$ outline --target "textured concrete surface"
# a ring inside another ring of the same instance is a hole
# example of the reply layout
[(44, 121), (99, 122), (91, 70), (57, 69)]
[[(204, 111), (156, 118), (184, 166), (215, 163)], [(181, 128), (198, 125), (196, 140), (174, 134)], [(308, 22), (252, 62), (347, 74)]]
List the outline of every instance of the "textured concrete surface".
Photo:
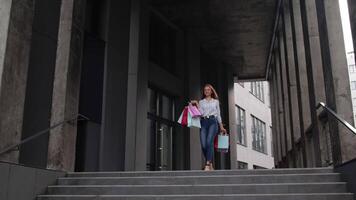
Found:
[[(72, 118), (78, 114), (79, 91), (80, 85), (80, 72), (82, 52), (84, 16), (85, 1), (81, 0), (62, 1), (58, 41), (57, 56), (55, 70), (52, 102), (51, 125), (53, 125)], [(65, 124), (51, 131), (51, 134), (49, 139), (48, 160), (47, 166), (51, 169), (58, 169), (72, 171), (74, 170), (76, 139), (77, 128), (76, 125), (70, 124)]]
[(294, 50), (292, 27), (291, 16), (290, 4), (293, 1), (284, 1), (284, 17), (283, 15), (284, 23), (285, 45), (286, 49), (287, 71), (288, 90), (290, 113), (291, 135), (291, 145), (293, 148), (295, 140), (299, 139), (298, 135), (300, 135), (299, 108), (298, 95), (297, 91), (296, 70), (296, 66)]
[[(188, 68), (190, 72), (189, 74), (188, 81), (189, 83), (187, 87), (189, 88), (189, 97), (192, 99), (200, 99), (201, 94), (200, 73), (200, 68), (195, 66), (200, 66), (200, 59), (198, 59), (200, 56), (200, 52), (199, 43), (195, 41), (195, 36), (191, 34), (187, 36), (187, 42), (186, 42), (189, 46), (187, 47), (188, 63)], [(196, 145), (200, 143), (199, 129), (189, 129), (190, 145), (190, 169), (195, 170), (201, 169), (202, 163), (204, 162), (202, 154), (200, 145)]]
[[(35, 0), (35, 5), (31, 43), (30, 57), (27, 76), (28, 76), (26, 84), (26, 94), (23, 118), (22, 139), (32, 136), (40, 131), (47, 129), (50, 124), (51, 107), (54, 72), (56, 57), (58, 29), (59, 25), (60, 1)], [(27, 165), (45, 168), (47, 163), (48, 134), (43, 136), (22, 146), (20, 152), (20, 163)]]
[[(281, 65), (280, 66), (281, 80), (282, 93), (285, 123), (285, 128), (284, 137), (286, 152), (285, 150), (286, 155), (292, 148), (292, 143), (291, 139), (293, 129), (292, 128), (291, 114), (290, 114), (292, 111), (290, 106), (289, 88), (288, 90), (289, 85), (287, 77), (288, 77), (288, 71), (287, 52), (285, 38), (283, 31), (280, 34), (279, 44), (280, 52)], [(283, 28), (283, 23), (281, 25)]]
[[(340, 10), (338, 2), (331, 0), (324, 1), (325, 7), (325, 11), (327, 27), (329, 42), (328, 44), (330, 49), (330, 55), (331, 64), (329, 69), (327, 64), (326, 66), (328, 71), (330, 71), (332, 75), (332, 79), (328, 80), (333, 86), (334, 90), (334, 94), (328, 92), (327, 95), (332, 95), (335, 99), (335, 110), (339, 115), (342, 118), (352, 125), (354, 125), (354, 119), (352, 107), (352, 102), (350, 86), (350, 82), (348, 74), (348, 68), (347, 61), (345, 55), (344, 48), (345, 50), (344, 40), (342, 31), (334, 31), (337, 30), (342, 30)], [(356, 158), (356, 135), (350, 133), (350, 131), (343, 126), (344, 125), (339, 124), (339, 133), (341, 149), (341, 153), (343, 162), (345, 162)]]
[(282, 160), (285, 155), (286, 150), (285, 143), (284, 134), (285, 136), (285, 126), (284, 115), (283, 100), (281, 72), (280, 67), (281, 63), (280, 58), (280, 51), (278, 50), (279, 46), (279, 42), (280, 38), (276, 41), (275, 66), (276, 88), (277, 102), (276, 100), (277, 106), (277, 110), (276, 114), (279, 122), (279, 134), (275, 140), (279, 145), (278, 146), (278, 157), (281, 159), (277, 161), (282, 161)]
[(265, 76), (266, 60), (267, 56), (273, 29), (275, 11), (277, 0), (251, 0), (247, 1), (241, 0), (230, 1), (212, 0), (208, 1), (200, 0), (187, 1), (175, 0), (152, 0), (152, 5), (157, 8), (172, 21), (179, 26), (194, 32), (198, 35), (204, 49), (213, 57), (224, 62), (233, 67), (233, 73), (239, 76), (240, 79), (249, 78), (261, 78)]
[[(126, 135), (125, 131), (126, 127), (127, 92), (129, 44), (130, 32), (130, 18), (131, 14), (129, 1), (109, 1), (108, 14), (108, 21), (107, 34), (105, 39), (107, 42), (106, 49), (104, 73), (103, 100), (102, 123), (100, 145), (100, 161), (99, 168), (104, 171), (109, 170), (125, 170), (125, 162), (130, 158), (125, 158), (125, 140)], [(133, 153), (132, 149), (129, 153)]]
[(303, 32), (302, 26), (300, 6), (300, 2), (298, 1), (291, 1), (292, 5), (293, 11), (291, 11), (292, 15), (293, 15), (294, 25), (295, 43), (296, 42), (295, 48), (297, 52), (297, 56), (296, 58), (298, 62), (299, 83), (300, 85), (300, 92), (299, 94), (301, 99), (302, 115), (301, 119), (299, 120), (303, 120), (303, 127), (299, 127), (304, 131), (310, 126), (311, 122), (310, 116), (309, 93), (307, 75), (306, 67), (305, 50)]
[(125, 159), (125, 170), (142, 170), (146, 169), (146, 160), (147, 132), (147, 127), (141, 124), (147, 124), (148, 119), (144, 113), (146, 113), (148, 109), (147, 101), (148, 75), (149, 54), (148, 53), (149, 42), (148, 33), (149, 29), (148, 20), (149, 13), (147, 1), (139, 0), (133, 0), (131, 3), (131, 17), (130, 28), (129, 53), (127, 93), (126, 126), (126, 138)]
[[(2, 138), (0, 144), (0, 149), (3, 149), (20, 141), (21, 137), (26, 85), (28, 65), (30, 54), (30, 46), (32, 31), (32, 23), (34, 7), (32, 0), (23, 0), (21, 1), (1, 1), (0, 17), (2, 22), (0, 26), (1, 31), (0, 34), (0, 86), (0, 137)], [(18, 151), (13, 151), (3, 156), (0, 159), (13, 162), (18, 162)]]
[(62, 177), (66, 174), (64, 172), (48, 170), (39, 169), (21, 166), (13, 164), (6, 163), (0, 162), (0, 196), (1, 200), (33, 200), (36, 196), (40, 194), (44, 194), (48, 185), (52, 185), (56, 183), (57, 178)]

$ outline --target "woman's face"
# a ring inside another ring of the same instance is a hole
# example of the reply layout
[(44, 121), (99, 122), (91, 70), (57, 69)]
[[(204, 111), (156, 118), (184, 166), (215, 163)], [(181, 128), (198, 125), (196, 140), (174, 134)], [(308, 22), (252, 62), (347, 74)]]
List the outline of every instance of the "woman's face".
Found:
[(210, 97), (212, 93), (212, 91), (210, 87), (206, 86), (204, 89), (204, 93), (205, 97)]

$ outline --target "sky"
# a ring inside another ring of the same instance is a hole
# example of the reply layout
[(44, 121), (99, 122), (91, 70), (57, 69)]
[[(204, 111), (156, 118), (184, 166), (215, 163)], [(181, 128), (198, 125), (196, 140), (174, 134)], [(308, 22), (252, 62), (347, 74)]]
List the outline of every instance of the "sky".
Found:
[(350, 52), (354, 51), (353, 44), (351, 29), (350, 24), (349, 12), (348, 7), (347, 0), (339, 0), (341, 15), (342, 20), (343, 32), (344, 35), (346, 52)]

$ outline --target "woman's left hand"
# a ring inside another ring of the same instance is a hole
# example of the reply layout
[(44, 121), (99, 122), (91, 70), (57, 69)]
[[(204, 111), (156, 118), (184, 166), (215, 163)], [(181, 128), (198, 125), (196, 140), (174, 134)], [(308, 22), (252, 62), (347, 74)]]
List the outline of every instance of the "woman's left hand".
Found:
[(227, 134), (227, 130), (223, 127), (220, 128), (220, 129), (222, 133)]

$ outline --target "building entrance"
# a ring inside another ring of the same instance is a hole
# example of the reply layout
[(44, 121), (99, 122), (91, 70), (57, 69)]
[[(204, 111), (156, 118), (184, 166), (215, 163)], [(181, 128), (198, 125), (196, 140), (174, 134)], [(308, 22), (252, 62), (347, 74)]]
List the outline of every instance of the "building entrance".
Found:
[(148, 91), (149, 104), (147, 132), (147, 170), (155, 171), (164, 170), (172, 170), (173, 168), (173, 136), (175, 128), (174, 115), (174, 98), (168, 96), (156, 90), (149, 88)]

